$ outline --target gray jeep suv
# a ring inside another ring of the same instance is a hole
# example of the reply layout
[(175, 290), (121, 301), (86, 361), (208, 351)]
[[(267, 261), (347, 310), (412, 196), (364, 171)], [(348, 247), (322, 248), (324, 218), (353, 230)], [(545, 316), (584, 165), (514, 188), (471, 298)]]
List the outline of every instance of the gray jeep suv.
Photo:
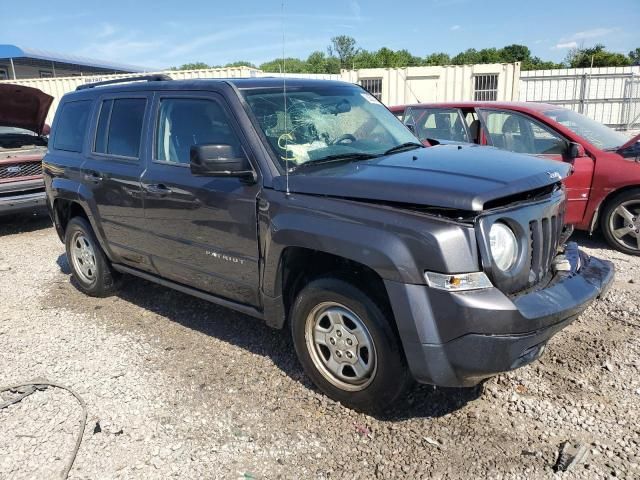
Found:
[(453, 145), (426, 148), (379, 102), (359, 86), (337, 82), (277, 78), (175, 81), (161, 75), (82, 86), (63, 98), (57, 112), (44, 165), (49, 208), (79, 289), (94, 297), (111, 294), (128, 273), (260, 318), (274, 328), (290, 328), (299, 361), (316, 385), (329, 396), (357, 409), (373, 410), (386, 407), (400, 396), (411, 380), (445, 386), (471, 386), (494, 374), (523, 366), (539, 357), (549, 339), (576, 318), (612, 282), (613, 265), (586, 255), (572, 243), (565, 244), (567, 231), (564, 227), (565, 195), (561, 181), (570, 171), (569, 165), (482, 147)]

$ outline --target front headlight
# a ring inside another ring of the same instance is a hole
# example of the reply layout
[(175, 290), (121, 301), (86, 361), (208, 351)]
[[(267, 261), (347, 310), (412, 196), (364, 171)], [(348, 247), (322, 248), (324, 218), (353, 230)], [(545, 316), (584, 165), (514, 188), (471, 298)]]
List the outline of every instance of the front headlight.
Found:
[(506, 271), (513, 267), (517, 260), (518, 254), (518, 244), (514, 233), (506, 224), (497, 222), (490, 228), (490, 246), (491, 254), (496, 265), (501, 271)]

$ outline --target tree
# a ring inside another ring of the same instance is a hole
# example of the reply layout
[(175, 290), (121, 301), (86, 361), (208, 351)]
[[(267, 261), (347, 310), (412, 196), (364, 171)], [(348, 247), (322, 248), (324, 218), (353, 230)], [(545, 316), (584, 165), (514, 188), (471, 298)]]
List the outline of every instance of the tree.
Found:
[(516, 44), (512, 44), (504, 47), (500, 51), (501, 62), (509, 63), (518, 62), (525, 63), (531, 60), (531, 52), (529, 48), (523, 45)]
[(184, 64), (179, 67), (171, 67), (171, 70), (187, 70), (206, 69), (213, 68), (207, 64), (203, 62), (195, 62), (193, 63), (188, 63)]
[(631, 61), (633, 65), (640, 65), (640, 47), (639, 47), (629, 52), (629, 58)]
[(240, 60), (242, 61), (236, 61), (231, 63), (227, 63), (224, 67), (240, 67), (244, 66), (252, 68), (256, 68), (256, 66), (252, 63), (248, 61), (244, 61)]
[[(296, 58), (290, 57), (285, 59), (284, 66), (286, 73), (307, 73), (307, 65), (305, 61)], [(260, 64), (259, 68), (265, 72), (280, 73), (283, 71), (283, 62), (281, 58)]]
[(331, 38), (331, 44), (328, 48), (328, 52), (329, 56), (336, 56), (340, 61), (341, 68), (345, 69), (349, 69), (353, 67), (353, 61), (355, 56), (359, 50), (357, 46), (356, 40), (352, 37), (345, 35), (342, 35)]
[(587, 68), (592, 66), (596, 67), (619, 66), (627, 66), (632, 64), (632, 60), (628, 57), (620, 53), (607, 51), (603, 44), (597, 44), (593, 47), (589, 48), (577, 48), (570, 51), (566, 58), (565, 62), (572, 68)]
[(471, 48), (459, 53), (452, 58), (452, 64), (458, 65), (475, 64), (480, 63), (480, 54), (475, 48)]
[(450, 65), (452, 62), (451, 58), (448, 54), (440, 52), (441, 53), (434, 53), (427, 55), (422, 64), (426, 66), (437, 66)]

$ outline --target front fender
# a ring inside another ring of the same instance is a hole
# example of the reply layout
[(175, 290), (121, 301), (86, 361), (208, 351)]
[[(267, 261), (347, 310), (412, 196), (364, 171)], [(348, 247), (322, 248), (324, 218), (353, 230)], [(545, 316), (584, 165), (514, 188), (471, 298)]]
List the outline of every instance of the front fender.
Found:
[(269, 225), (261, 229), (261, 242), (264, 261), (263, 291), (266, 295), (277, 296), (280, 261), (284, 249), (288, 247), (301, 247), (334, 255), (365, 265), (375, 271), (382, 279), (411, 284), (424, 284), (424, 270), (442, 272), (462, 272), (477, 271), (479, 266), (475, 233), (472, 227), (405, 210), (395, 209), (375, 204), (307, 195), (294, 195), (286, 196), (280, 192), (272, 192), (268, 201), (268, 212), (263, 221)]

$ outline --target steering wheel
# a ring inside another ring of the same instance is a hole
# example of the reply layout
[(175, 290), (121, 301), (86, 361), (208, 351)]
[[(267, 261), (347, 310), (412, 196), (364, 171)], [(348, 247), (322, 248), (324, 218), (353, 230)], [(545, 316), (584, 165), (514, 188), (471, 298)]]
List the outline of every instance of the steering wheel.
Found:
[(332, 145), (339, 144), (341, 144), (348, 140), (350, 144), (358, 140), (356, 138), (354, 135), (350, 134), (343, 134), (332, 142)]

